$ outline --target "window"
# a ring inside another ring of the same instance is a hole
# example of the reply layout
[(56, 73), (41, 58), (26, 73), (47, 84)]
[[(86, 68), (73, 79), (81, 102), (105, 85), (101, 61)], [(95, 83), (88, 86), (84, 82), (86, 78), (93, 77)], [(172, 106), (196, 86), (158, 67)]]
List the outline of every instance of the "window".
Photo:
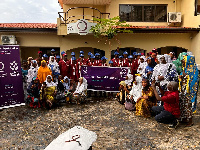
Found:
[(120, 4), (119, 9), (119, 14), (121, 21), (134, 22), (166, 22), (167, 20), (167, 5), (132, 5)]

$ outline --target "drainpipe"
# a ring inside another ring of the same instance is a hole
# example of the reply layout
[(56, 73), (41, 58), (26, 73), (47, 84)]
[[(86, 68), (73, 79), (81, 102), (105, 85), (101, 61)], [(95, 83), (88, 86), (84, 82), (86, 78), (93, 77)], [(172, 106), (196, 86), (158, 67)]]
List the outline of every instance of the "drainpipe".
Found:
[(177, 12), (177, 0), (175, 0), (173, 1), (175, 8), (175, 12)]

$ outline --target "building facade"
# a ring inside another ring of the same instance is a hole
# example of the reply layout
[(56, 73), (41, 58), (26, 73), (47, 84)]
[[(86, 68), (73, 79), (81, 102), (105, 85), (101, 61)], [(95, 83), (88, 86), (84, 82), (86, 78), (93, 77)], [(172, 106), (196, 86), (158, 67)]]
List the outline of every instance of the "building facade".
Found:
[[(57, 53), (65, 50), (69, 56), (73, 50), (76, 54), (77, 58), (81, 49), (86, 53), (90, 51), (94, 53), (98, 52), (110, 59), (111, 59), (114, 50), (116, 50), (118, 46), (121, 53), (126, 50), (130, 54), (135, 51), (140, 52), (149, 52), (154, 48), (158, 49), (161, 54), (168, 53), (173, 50), (177, 55), (183, 51), (191, 51), (196, 57), (197, 64), (200, 64), (200, 57), (198, 54), (200, 51), (200, 0), (59, 0), (59, 4), (63, 8), (63, 12), (58, 12), (57, 24), (18, 24), (12, 24), (0, 23), (0, 35), (14, 35), (16, 38), (17, 44), (20, 45), (21, 53), (21, 58), (25, 59), (30, 56), (37, 58), (37, 51), (41, 50), (45, 53), (49, 53), (52, 48), (56, 49)], [(133, 33), (120, 33), (117, 35), (117, 39), (112, 40), (110, 45), (106, 39), (96, 39), (93, 34), (81, 35), (77, 33), (73, 33), (69, 34), (69, 30), (68, 25), (71, 23), (75, 23), (81, 19), (88, 20), (88, 22), (93, 23), (93, 18), (111, 18), (116, 16), (120, 16), (121, 20), (130, 25), (129, 30), (133, 30)]]

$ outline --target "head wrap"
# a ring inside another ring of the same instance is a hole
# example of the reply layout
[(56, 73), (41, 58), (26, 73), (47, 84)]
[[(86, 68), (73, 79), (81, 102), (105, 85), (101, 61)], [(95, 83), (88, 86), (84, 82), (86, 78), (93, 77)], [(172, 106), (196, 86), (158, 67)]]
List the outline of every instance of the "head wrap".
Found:
[(118, 84), (125, 86), (126, 86), (126, 85), (125, 81), (122, 81)]
[[(52, 76), (51, 75), (47, 75), (45, 82), (46, 82), (48, 88), (49, 87), (56, 86), (56, 85), (52, 80)], [(51, 79), (51, 81), (50, 84), (47, 80), (49, 76)]]

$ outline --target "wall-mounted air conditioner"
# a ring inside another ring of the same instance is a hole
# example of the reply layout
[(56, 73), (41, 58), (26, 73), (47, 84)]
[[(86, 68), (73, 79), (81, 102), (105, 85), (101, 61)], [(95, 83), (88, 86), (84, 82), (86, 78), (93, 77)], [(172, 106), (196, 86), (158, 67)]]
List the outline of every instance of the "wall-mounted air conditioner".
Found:
[(181, 12), (169, 12), (168, 15), (168, 22), (170, 23), (174, 23), (181, 22)]
[(12, 45), (12, 44), (16, 44), (16, 39), (14, 35), (1, 35), (1, 40), (3, 45), (9, 44)]

